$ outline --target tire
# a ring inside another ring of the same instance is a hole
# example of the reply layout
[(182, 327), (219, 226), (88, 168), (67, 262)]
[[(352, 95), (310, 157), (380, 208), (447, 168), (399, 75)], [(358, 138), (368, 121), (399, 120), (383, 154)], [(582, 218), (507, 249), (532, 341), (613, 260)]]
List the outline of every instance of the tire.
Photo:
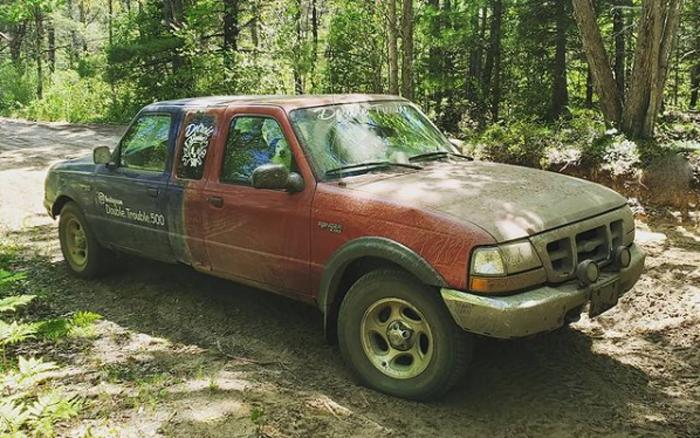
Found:
[(339, 351), (361, 384), (390, 395), (413, 400), (426, 400), (438, 398), (445, 393), (464, 376), (472, 356), (474, 338), (457, 326), (438, 293), (432, 288), (420, 283), (408, 273), (389, 269), (383, 269), (370, 272), (363, 276), (350, 288), (341, 305), (338, 320)]
[(59, 217), (59, 237), (61, 249), (68, 269), (73, 275), (83, 278), (93, 278), (106, 274), (115, 264), (115, 257), (114, 253), (102, 247), (96, 239), (79, 207), (73, 202), (68, 202), (62, 208)]

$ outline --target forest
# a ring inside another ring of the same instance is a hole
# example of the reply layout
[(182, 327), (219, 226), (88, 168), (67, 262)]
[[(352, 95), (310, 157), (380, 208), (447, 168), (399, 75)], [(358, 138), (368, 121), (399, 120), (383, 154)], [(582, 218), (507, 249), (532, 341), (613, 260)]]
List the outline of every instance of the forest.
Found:
[(0, 114), (37, 120), (62, 120), (72, 122), (127, 122), (145, 103), (187, 96), (228, 94), (385, 93), (400, 95), (416, 102), (441, 129), (465, 141), (470, 153), (492, 159), (546, 168), (567, 166), (568, 162), (618, 166), (613, 173), (625, 173), (631, 167), (647, 167), (667, 151), (688, 153), (698, 149), (698, 94), (700, 79), (700, 2), (676, 0), (227, 0), (0, 0)]

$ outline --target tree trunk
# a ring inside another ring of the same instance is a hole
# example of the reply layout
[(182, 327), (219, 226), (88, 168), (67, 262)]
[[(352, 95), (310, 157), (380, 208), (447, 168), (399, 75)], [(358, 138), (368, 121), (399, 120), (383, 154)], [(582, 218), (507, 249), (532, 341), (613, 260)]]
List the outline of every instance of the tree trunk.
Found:
[[(77, 54), (79, 45), (78, 35), (73, 26), (71, 26), (70, 35), (70, 45), (68, 48), (68, 60), (70, 68), (73, 68), (77, 60), (78, 56)], [(71, 20), (75, 19), (74, 13), (73, 0), (66, 0), (66, 13), (67, 17)]]
[(472, 26), (472, 37), (474, 42), (472, 45), (470, 53), (468, 75), (465, 82), (466, 84), (466, 96), (470, 101), (475, 102), (478, 95), (477, 86), (481, 77), (482, 60), (483, 52), (483, 46), (481, 36), (480, 17), (481, 13), (485, 14), (485, 10), (482, 8), (477, 9), (472, 17), (471, 28)]
[(698, 98), (700, 86), (700, 60), (693, 67), (691, 71), (691, 90), (689, 102), (689, 109), (693, 109), (697, 107), (698, 103)]
[(238, 44), (239, 26), (238, 22), (239, 18), (239, 4), (238, 0), (224, 0), (223, 34), (223, 50), (224, 68), (231, 70), (234, 66), (234, 61), (235, 53), (238, 49)]
[(396, 0), (388, 0), (387, 16), (388, 38), (388, 78), (389, 94), (395, 95), (399, 95), (398, 70), (398, 46), (397, 41), (398, 37), (396, 5)]
[[(429, 97), (429, 99), (434, 106), (435, 112), (441, 114), (441, 103), (443, 97), (444, 77), (445, 68), (444, 67), (445, 54), (441, 47), (433, 43), (429, 49), (427, 70), (431, 82), (437, 85)], [(442, 11), (440, 11), (440, 0), (428, 0), (428, 3), (432, 8), (436, 16), (433, 17), (429, 31), (429, 37), (438, 41), (442, 31)]]
[(403, 0), (403, 5), (401, 21), (402, 41), (402, 58), (401, 81), (401, 92), (402, 96), (409, 100), (413, 100), (413, 0)]
[(622, 107), (622, 99), (619, 92), (611, 69), (597, 22), (592, 0), (572, 0), (574, 15), (578, 25), (587, 59), (592, 75), (594, 84), (599, 97), (602, 112), (609, 123), (618, 125), (621, 119)]
[(586, 89), (585, 106), (588, 108), (593, 108), (593, 99), (594, 89), (593, 78), (592, 73), (590, 67), (587, 67)]
[[(301, 49), (303, 41), (302, 34), (302, 0), (296, 0), (294, 16), (296, 39), (296, 46)], [(295, 93), (299, 95), (304, 93), (303, 78), (300, 69), (300, 60), (297, 54), (297, 59), (295, 59), (293, 68), (294, 86)]]
[(483, 95), (488, 98), (490, 103), (491, 119), (497, 121), (500, 107), (501, 89), (500, 81), (501, 69), (501, 27), (503, 11), (502, 0), (491, 0), (491, 16), (489, 42), (483, 74), (482, 82), (483, 90)]
[(56, 49), (55, 28), (52, 22), (50, 20), (47, 24), (47, 58), (49, 69), (51, 73), (55, 72), (56, 56)]
[(21, 50), (23, 41), (26, 34), (27, 25), (26, 21), (24, 21), (14, 26), (13, 27), (12, 38), (9, 43), (10, 55), (12, 62), (15, 66), (19, 65), (20, 60), (21, 56)]
[(35, 57), (37, 76), (37, 96), (40, 100), (43, 96), (43, 81), (42, 58), (41, 54), (42, 52), (43, 28), (43, 12), (37, 4), (34, 7), (35, 35)]
[(254, 7), (252, 12), (253, 16), (250, 23), (251, 41), (255, 49), (259, 49), (259, 32), (260, 12), (259, 8), (260, 6), (256, 0), (253, 7)]
[(113, 45), (113, 0), (108, 0), (108, 43), (110, 47)]
[(643, 4), (642, 14), (638, 27), (638, 36), (633, 69), (629, 87), (629, 97), (625, 103), (621, 126), (622, 131), (633, 137), (647, 138), (652, 136), (657, 115), (661, 107), (664, 87), (668, 71), (668, 66), (673, 50), (676, 32), (679, 24), (681, 0), (646, 0)]
[[(86, 9), (85, 0), (80, 0), (79, 7), (79, 20), (83, 27), (83, 29), (86, 29), (87, 25)], [(82, 50), (84, 54), (88, 51), (87, 40), (83, 35), (82, 40)]]
[(317, 0), (311, 0), (311, 22), (312, 44), (312, 56), (310, 70), (310, 75), (311, 87), (312, 93), (316, 88), (316, 67), (318, 55), (319, 31), (319, 25), (317, 4)]
[(568, 104), (568, 96), (566, 66), (566, 53), (568, 20), (566, 8), (566, 0), (556, 0), (556, 27), (555, 54), (552, 73), (552, 102), (550, 114), (550, 120), (557, 120), (565, 111)]
[(628, 2), (625, 0), (617, 0), (612, 12), (613, 20), (613, 29), (615, 45), (614, 68), (616, 82), (619, 94), (622, 98), (625, 94), (625, 74), (626, 69), (625, 64), (625, 57), (626, 53), (625, 46), (625, 40), (624, 17), (622, 6)]

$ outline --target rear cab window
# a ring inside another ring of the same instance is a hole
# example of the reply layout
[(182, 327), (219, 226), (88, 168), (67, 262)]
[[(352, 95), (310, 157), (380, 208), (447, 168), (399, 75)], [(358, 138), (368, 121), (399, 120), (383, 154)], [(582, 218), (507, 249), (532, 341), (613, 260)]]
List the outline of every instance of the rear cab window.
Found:
[(206, 163), (214, 136), (217, 122), (215, 114), (199, 111), (187, 113), (183, 124), (184, 128), (184, 134), (178, 146), (178, 150), (176, 168), (176, 174), (179, 179), (201, 180), (203, 176)]

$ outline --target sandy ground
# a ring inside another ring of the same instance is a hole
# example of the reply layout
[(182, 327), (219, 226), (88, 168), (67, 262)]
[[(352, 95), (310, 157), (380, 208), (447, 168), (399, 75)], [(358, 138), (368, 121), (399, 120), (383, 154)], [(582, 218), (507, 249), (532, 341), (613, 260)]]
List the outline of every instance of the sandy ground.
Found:
[(45, 170), (52, 161), (80, 155), (99, 145), (114, 145), (121, 128), (35, 123), (0, 118), (0, 240), (21, 245), (27, 261), (18, 265), (29, 273), (28, 287), (43, 290), (51, 297), (50, 311), (59, 315), (87, 309), (104, 316), (93, 339), (65, 343), (49, 351), (33, 351), (65, 364), (67, 371), (55, 384), (87, 401), (79, 419), (60, 428), (64, 435), (167, 436), (526, 436), (700, 436), (700, 234), (697, 227), (680, 223), (668, 214), (638, 223), (638, 239), (648, 254), (647, 269), (637, 286), (612, 310), (592, 321), (585, 318), (568, 329), (517, 341), (478, 340), (475, 359), (465, 380), (441, 401), (423, 404), (392, 398), (353, 384), (335, 346), (324, 343), (320, 317), (316, 309), (284, 298), (193, 272), (188, 268), (132, 259), (117, 273), (99, 281), (80, 281), (68, 275), (60, 259), (55, 224), (46, 216), (41, 203)]

